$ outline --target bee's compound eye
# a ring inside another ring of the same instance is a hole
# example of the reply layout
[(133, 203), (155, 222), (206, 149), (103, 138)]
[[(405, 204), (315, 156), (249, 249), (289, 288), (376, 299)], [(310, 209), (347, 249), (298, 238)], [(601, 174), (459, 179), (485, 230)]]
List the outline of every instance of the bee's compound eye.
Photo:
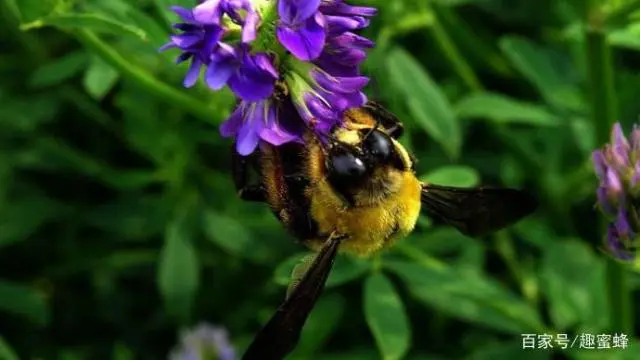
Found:
[(359, 158), (353, 154), (349, 152), (343, 152), (331, 156), (331, 160), (330, 160), (332, 172), (336, 175), (340, 177), (344, 177), (355, 178), (362, 176), (366, 173), (366, 167), (363, 161)]
[(362, 144), (362, 148), (369, 153), (375, 158), (382, 160), (388, 159), (391, 155), (393, 146), (388, 136), (377, 130), (373, 130), (364, 140)]

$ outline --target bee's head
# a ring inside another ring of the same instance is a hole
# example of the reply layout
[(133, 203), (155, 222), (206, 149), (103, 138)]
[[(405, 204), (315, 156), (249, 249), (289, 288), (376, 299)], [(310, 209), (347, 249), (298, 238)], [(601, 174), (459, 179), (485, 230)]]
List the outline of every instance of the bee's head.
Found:
[[(356, 132), (350, 132), (344, 135), (343, 139), (330, 142), (326, 155), (325, 163), (328, 179), (332, 186), (348, 198), (347, 194), (368, 186), (376, 186), (377, 183), (386, 181), (383, 174), (387, 174), (387, 170), (405, 171), (405, 166), (397, 152), (396, 146), (387, 134), (374, 128), (375, 129), (363, 129)], [(357, 137), (357, 142), (353, 141), (345, 141), (348, 135), (353, 140)]]

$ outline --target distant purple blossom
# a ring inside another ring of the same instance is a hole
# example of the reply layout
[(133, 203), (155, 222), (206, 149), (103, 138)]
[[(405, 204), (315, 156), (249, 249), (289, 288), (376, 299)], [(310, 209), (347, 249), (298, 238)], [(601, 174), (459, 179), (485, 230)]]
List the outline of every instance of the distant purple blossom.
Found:
[(614, 256), (622, 260), (633, 260), (634, 252), (636, 245), (636, 237), (640, 231), (640, 226), (637, 215), (640, 210), (638, 199), (640, 199), (640, 130), (639, 126), (634, 126), (631, 136), (632, 142), (630, 143), (624, 134), (620, 124), (616, 123), (612, 128), (611, 141), (602, 148), (593, 152), (592, 157), (595, 171), (600, 181), (599, 187), (596, 191), (599, 206), (602, 211), (612, 219), (607, 232), (606, 247)]
[[(182, 20), (173, 27), (181, 33), (170, 36), (172, 40), (160, 49), (178, 48), (182, 52), (178, 57), (178, 62), (192, 60), (183, 83), (187, 87), (193, 86), (198, 79), (201, 69), (205, 67), (204, 83), (214, 91), (228, 86), (239, 100), (237, 107), (219, 129), (224, 137), (235, 137), (237, 151), (245, 156), (254, 151), (261, 141), (277, 146), (292, 141), (301, 142), (304, 129), (311, 128), (320, 133), (325, 133), (340, 125), (345, 111), (351, 108), (361, 106), (367, 101), (362, 89), (369, 80), (360, 75), (359, 65), (366, 59), (366, 51), (375, 44), (354, 32), (368, 26), (370, 18), (376, 14), (376, 8), (349, 5), (341, 0), (276, 0), (262, 3), (258, 9), (251, 0), (202, 0), (192, 9), (171, 7)], [(235, 42), (228, 37), (232, 24), (239, 26), (240, 36)], [(274, 91), (277, 81), (288, 90), (281, 93)], [(272, 43), (275, 38), (279, 43)]]
[(182, 333), (179, 345), (170, 355), (170, 360), (235, 360), (237, 359), (235, 350), (229, 342), (227, 331), (223, 328), (215, 326), (206, 323), (202, 323)]

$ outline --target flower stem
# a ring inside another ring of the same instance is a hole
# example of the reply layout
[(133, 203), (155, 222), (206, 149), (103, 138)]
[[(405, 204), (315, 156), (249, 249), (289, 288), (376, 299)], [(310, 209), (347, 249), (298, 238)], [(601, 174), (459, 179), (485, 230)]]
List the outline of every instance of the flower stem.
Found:
[[(588, 23), (585, 29), (586, 49), (591, 101), (591, 117), (596, 133), (597, 144), (602, 145), (608, 142), (609, 132), (617, 119), (616, 98), (614, 86), (613, 69), (611, 59), (611, 50), (607, 42), (606, 34), (603, 28), (603, 17), (599, 10), (599, 2), (595, 1), (588, 15)], [(628, 286), (628, 272), (621, 264), (608, 258), (606, 270), (610, 311), (610, 324), (612, 332), (621, 332), (627, 334), (631, 334), (633, 330), (631, 299), (631, 293)], [(600, 234), (605, 234), (607, 230), (607, 225), (604, 217), (600, 224)]]
[(138, 66), (130, 62), (111, 46), (99, 38), (94, 32), (87, 30), (79, 30), (73, 33), (82, 44), (87, 48), (93, 51), (105, 61), (116, 69), (124, 76), (132, 80), (145, 90), (187, 112), (203, 120), (211, 123), (213, 119), (212, 110), (204, 103), (189, 96), (167, 84), (160, 81)]

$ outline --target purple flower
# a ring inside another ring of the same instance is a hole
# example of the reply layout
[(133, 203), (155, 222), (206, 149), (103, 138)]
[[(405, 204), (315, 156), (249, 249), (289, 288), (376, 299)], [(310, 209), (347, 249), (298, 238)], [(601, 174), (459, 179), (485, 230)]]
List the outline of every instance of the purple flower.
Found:
[(199, 5), (194, 8), (194, 18), (198, 21), (204, 23), (210, 23), (219, 25), (223, 14), (227, 14), (234, 23), (242, 27), (242, 43), (249, 43), (255, 39), (260, 16), (257, 11), (253, 8), (252, 3), (248, 0), (208, 0)]
[(595, 172), (600, 181), (596, 194), (601, 210), (612, 219), (607, 236), (607, 247), (615, 257), (628, 261), (635, 237), (640, 231), (640, 225), (636, 215), (640, 210), (637, 206), (640, 194), (639, 182), (640, 178), (640, 128), (635, 126), (631, 135), (631, 145), (625, 136), (619, 122), (612, 127), (611, 143), (605, 145), (602, 149), (594, 151), (592, 156)]
[(193, 86), (197, 80), (202, 66), (209, 63), (210, 55), (224, 35), (224, 29), (218, 24), (213, 23), (207, 24), (197, 21), (194, 17), (192, 11), (178, 6), (174, 6), (170, 8), (185, 21), (184, 22), (175, 24), (174, 28), (183, 32), (182, 33), (171, 36), (171, 40), (160, 48), (160, 52), (172, 48), (179, 48), (183, 52), (178, 57), (176, 61), (178, 64), (191, 58), (191, 64), (184, 80), (184, 86), (189, 87)]
[(318, 10), (320, 4), (320, 0), (278, 0), (278, 12), (280, 19), (276, 31), (277, 37), (281, 44), (297, 58), (304, 61), (313, 60), (319, 56), (325, 44), (326, 34), (326, 26), (324, 16)]
[(334, 76), (318, 67), (311, 67), (309, 71), (307, 66), (300, 66), (298, 74), (289, 75), (288, 81), (291, 85), (291, 90), (295, 105), (302, 118), (313, 127), (316, 132), (326, 133), (342, 121), (344, 112), (350, 108), (362, 106), (367, 102), (366, 96), (361, 91), (368, 82), (368, 78), (361, 76), (342, 77)]
[(247, 44), (255, 39), (260, 16), (253, 8), (249, 0), (208, 0), (200, 3), (192, 10), (177, 6), (170, 7), (185, 22), (175, 24), (174, 28), (183, 33), (171, 36), (171, 41), (161, 47), (160, 52), (172, 48), (178, 48), (182, 50), (182, 54), (177, 59), (178, 63), (191, 59), (191, 64), (184, 80), (184, 87), (193, 87), (199, 76), (201, 67), (209, 65), (214, 54), (224, 53), (228, 52), (228, 44), (226, 49), (219, 50), (219, 46), (225, 45), (221, 41), (225, 33), (225, 27), (223, 23), (223, 17), (226, 13), (232, 21), (242, 26), (242, 43)]
[(242, 101), (231, 115), (220, 127), (220, 132), (223, 137), (236, 137), (236, 150), (241, 155), (249, 155), (256, 149), (260, 139), (276, 146), (293, 141), (300, 141), (303, 130), (302, 121), (293, 109), (290, 101), (270, 99), (255, 102)]
[(359, 75), (359, 66), (366, 58), (366, 50), (374, 46), (373, 42), (363, 37), (350, 32), (347, 32), (340, 35), (329, 38), (326, 46), (323, 52), (315, 62), (315, 64), (334, 76), (355, 76)]
[(275, 82), (278, 78), (279, 74), (273, 65), (268, 55), (264, 53), (251, 54), (246, 46), (240, 45), (237, 49), (225, 44), (220, 44), (219, 48), (211, 56), (211, 60), (206, 73), (205, 78), (208, 86), (215, 90), (219, 90), (226, 84), (240, 98), (244, 100), (255, 101), (264, 99), (268, 97), (273, 93)]
[(606, 248), (613, 256), (621, 260), (626, 261), (630, 261), (634, 259), (634, 254), (628, 250), (627, 250), (625, 245), (619, 234), (617, 229), (614, 224), (609, 224), (607, 234)]
[(320, 7), (320, 11), (324, 14), (328, 15), (351, 16), (368, 17), (372, 17), (376, 15), (377, 11), (375, 8), (369, 7), (352, 6), (347, 4), (342, 0), (322, 0)]
[[(256, 7), (251, 0), (202, 0), (191, 10), (178, 7), (172, 8), (185, 21), (174, 26), (183, 33), (174, 36), (162, 49), (177, 48), (182, 50), (179, 61), (192, 60), (184, 82), (185, 86), (192, 86), (197, 80), (202, 66), (206, 67), (204, 79), (208, 87), (216, 91), (228, 86), (240, 101), (233, 113), (219, 128), (224, 137), (236, 137), (236, 148), (241, 155), (253, 153), (261, 141), (277, 146), (292, 141), (302, 141), (302, 134), (310, 124), (318, 133), (326, 133), (341, 123), (346, 110), (364, 105), (366, 97), (362, 91), (369, 79), (360, 75), (359, 65), (366, 59), (367, 50), (375, 43), (353, 32), (368, 26), (370, 19), (376, 12), (375, 8), (348, 5), (342, 0), (271, 0)], [(233, 43), (223, 41), (231, 22), (241, 27), (241, 39)], [(280, 43), (289, 53), (270, 52), (274, 39)], [(275, 93), (275, 86), (279, 80), (289, 91)], [(271, 14), (279, 16), (275, 21), (268, 15), (266, 20), (262, 19), (261, 14)]]
[(206, 360), (210, 359), (229, 360), (236, 360), (236, 353), (229, 341), (227, 331), (223, 328), (210, 325), (206, 323), (201, 323), (196, 327), (182, 333), (179, 347), (170, 354), (170, 360)]

